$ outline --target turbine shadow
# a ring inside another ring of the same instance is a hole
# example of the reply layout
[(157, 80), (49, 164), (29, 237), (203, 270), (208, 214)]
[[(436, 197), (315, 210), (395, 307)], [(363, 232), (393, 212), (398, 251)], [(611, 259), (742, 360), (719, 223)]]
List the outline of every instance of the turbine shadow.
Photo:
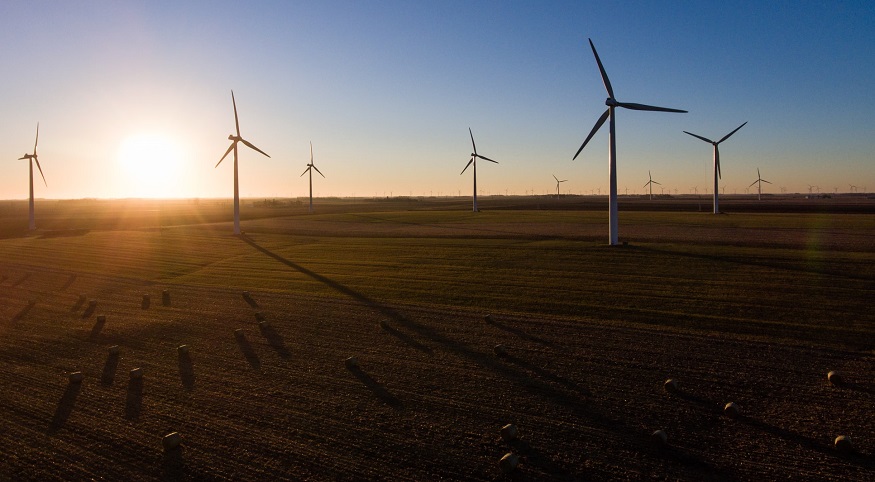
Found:
[(99, 337), (102, 330), (105, 324), (105, 318), (102, 316), (98, 316), (92, 329), (89, 335), (89, 340), (94, 341)]
[(242, 295), (243, 299), (253, 308), (258, 309), (259, 305), (256, 300), (253, 299), (248, 291), (244, 291)]
[(135, 420), (139, 418), (142, 409), (143, 389), (143, 379), (132, 379), (128, 382), (125, 411), (125, 418), (129, 420)]
[(288, 359), (292, 355), (285, 345), (283, 337), (268, 323), (260, 323), (259, 325), (260, 333), (265, 337), (272, 349), (274, 349), (282, 359)]
[(30, 278), (31, 274), (27, 273), (20, 278), (11, 285), (13, 287), (17, 287), (22, 284)]
[(261, 364), (258, 356), (244, 334), (235, 334), (235, 338), (239, 348), (244, 357), (252, 368), (259, 371)]
[(120, 355), (117, 353), (109, 353), (102, 372), (101, 379), (101, 383), (108, 386), (113, 384), (120, 358)]
[(186, 475), (183, 453), (183, 447), (180, 445), (173, 449), (162, 453), (162, 458), (161, 463), (162, 473), (161, 480), (170, 482), (187, 480), (191, 477)]
[(546, 346), (555, 346), (555, 344), (536, 336), (528, 334), (524, 331), (496, 320), (493, 318), (487, 323), (490, 325), (514, 335), (520, 338)]
[(838, 451), (831, 445), (823, 443), (817, 440), (749, 417), (741, 416), (739, 421), (769, 434), (797, 444), (801, 446), (828, 456), (837, 457), (871, 469), (875, 468), (875, 458), (865, 456), (857, 452), (843, 453)]
[(375, 379), (363, 371), (358, 367), (348, 367), (348, 370), (361, 382), (369, 389), (370, 389), (377, 398), (387, 405), (396, 410), (402, 410), (404, 407), (403, 402), (392, 394), (385, 388), (378, 383)]
[(56, 409), (49, 426), (49, 433), (54, 433), (61, 429), (71, 414), (75, 404), (78, 395), (81, 390), (81, 383), (71, 383), (67, 385), (64, 393), (61, 398)]
[(60, 291), (64, 291), (70, 287), (76, 280), (77, 279), (77, 275), (75, 274), (71, 274), (67, 281), (62, 286), (59, 290)]
[(591, 395), (591, 392), (585, 388), (580, 386), (572, 381), (552, 373), (527, 361), (510, 354), (506, 354), (501, 357), (511, 363), (520, 367), (533, 374), (539, 379), (559, 386), (573, 393), (577, 396), (586, 396)]
[(83, 313), (81, 317), (84, 319), (88, 318), (95, 312), (97, 304), (89, 302), (89, 304), (85, 311)]
[(24, 318), (32, 309), (36, 303), (35, 301), (29, 301), (27, 305), (15, 315), (13, 316), (12, 321), (17, 322)]
[(73, 305), (70, 310), (70, 312), (78, 312), (81, 308), (85, 302), (85, 298), (84, 296), (80, 296)]
[(416, 340), (412, 337), (402, 332), (391, 326), (386, 321), (380, 325), (384, 331), (397, 338), (404, 343), (413, 348), (427, 354), (431, 354), (433, 353), (432, 349)]
[(557, 477), (561, 480), (584, 480), (583, 473), (575, 473), (572, 468), (561, 466), (549, 457), (544, 454), (528, 442), (520, 439), (508, 441), (508, 445), (514, 449), (514, 452), (521, 456), (525, 461), (527, 465), (538, 468), (553, 477)]
[(180, 352), (178, 356), (178, 364), (181, 382), (184, 388), (191, 391), (194, 388), (195, 378), (192, 361), (189, 353), (182, 353)]

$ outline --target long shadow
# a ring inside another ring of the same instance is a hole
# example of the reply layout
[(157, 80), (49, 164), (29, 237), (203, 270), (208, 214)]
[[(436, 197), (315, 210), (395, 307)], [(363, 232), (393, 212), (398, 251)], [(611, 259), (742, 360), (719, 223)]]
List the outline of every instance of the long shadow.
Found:
[(125, 418), (129, 420), (135, 420), (139, 418), (142, 409), (143, 389), (143, 378), (135, 379), (131, 378), (129, 382), (127, 390), (125, 413)]
[(258, 309), (259, 305), (256, 300), (253, 299), (248, 291), (244, 291), (242, 295), (243, 299), (253, 308)]
[(113, 384), (119, 363), (120, 357), (119, 353), (109, 353), (102, 372), (101, 379), (101, 383), (108, 386)]
[(528, 442), (520, 439), (509, 441), (508, 445), (514, 449), (514, 452), (523, 457), (527, 465), (539, 468), (551, 476), (566, 480), (583, 480), (583, 474), (579, 473), (574, 473), (571, 469), (559, 465)]
[(75, 404), (76, 399), (81, 389), (81, 383), (71, 383), (67, 385), (64, 393), (61, 398), (56, 409), (49, 426), (49, 433), (54, 433), (61, 429), (71, 414)]
[(416, 340), (412, 337), (402, 332), (391, 326), (386, 322), (380, 324), (382, 329), (391, 335), (397, 338), (404, 343), (413, 348), (427, 354), (431, 354), (433, 353), (432, 349)]
[(572, 381), (552, 373), (530, 362), (509, 354), (505, 354), (502, 358), (536, 375), (539, 379), (547, 381), (563, 387), (579, 396), (586, 396), (591, 395), (591, 392), (585, 388), (580, 386)]
[(36, 303), (35, 301), (31, 301), (15, 315), (13, 316), (12, 321), (15, 322), (19, 321), (25, 317), (32, 309)]
[(98, 316), (92, 329), (89, 335), (89, 340), (93, 341), (98, 338), (102, 330), (105, 325), (105, 316)]
[(846, 453), (841, 453), (831, 446), (809, 437), (778, 427), (768, 424), (762, 421), (743, 416), (738, 419), (739, 421), (769, 434), (797, 444), (808, 449), (816, 451), (822, 454), (840, 458), (871, 469), (875, 467), (875, 458), (865, 456), (856, 452)]
[(244, 334), (235, 334), (235, 338), (241, 352), (251, 367), (256, 370), (259, 370), (261, 366), (259, 357), (258, 356)]
[(871, 395), (875, 395), (875, 390), (871, 387), (862, 384), (851, 382), (844, 382), (840, 387), (851, 390), (869, 394)]
[(533, 335), (529, 334), (524, 331), (496, 320), (493, 318), (487, 323), (490, 325), (514, 335), (520, 338), (551, 347), (556, 345), (549, 341)]
[[(403, 224), (421, 227), (430, 227), (438, 229), (456, 229), (460, 231), (469, 231), (475, 233), (481, 232), (484, 233), (491, 233), (492, 236), (498, 235), (505, 236), (509, 235), (513, 236), (522, 237), (526, 239), (549, 240), (565, 239), (564, 237), (556, 235), (552, 235), (533, 233), (523, 233), (505, 230), (489, 229), (481, 226), (473, 227), (458, 225), (449, 226), (445, 225), (422, 223), (392, 219), (386, 219), (371, 215), (361, 214), (351, 214), (351, 216), (385, 222), (395, 224)], [(479, 237), (486, 237), (489, 236), (485, 234)]]
[(170, 482), (185, 480), (190, 479), (186, 475), (183, 453), (183, 448), (181, 445), (173, 449), (162, 453), (161, 467), (162, 471), (160, 480)]
[(141, 309), (145, 310), (149, 309), (151, 302), (151, 298), (148, 294), (144, 294), (141, 303)]
[(84, 304), (86, 300), (85, 296), (81, 295), (80, 295), (74, 303), (70, 310), (72, 312), (78, 312)]
[(86, 309), (83, 313), (82, 315), (82, 319), (84, 319), (88, 318), (96, 311), (97, 303), (92, 301), (89, 301), (89, 303)]
[(77, 279), (77, 275), (75, 274), (71, 274), (67, 281), (62, 286), (59, 290), (60, 291), (64, 291), (70, 287), (76, 280)]
[(404, 406), (402, 401), (393, 395), (373, 378), (358, 367), (352, 366), (347, 368), (355, 377), (374, 393), (374, 395), (384, 403), (396, 410), (402, 410)]
[(11, 286), (13, 287), (17, 287), (22, 284), (30, 278), (31, 274), (27, 273), (28, 274), (23, 275), (20, 279), (14, 282)]
[(285, 346), (284, 339), (269, 323), (264, 322), (259, 324), (260, 333), (265, 337), (272, 349), (274, 349), (282, 359), (286, 359), (290, 358), (291, 354), (287, 347)]
[(181, 382), (185, 389), (190, 390), (194, 389), (195, 379), (192, 360), (189, 353), (184, 353), (180, 352), (178, 356), (178, 363)]

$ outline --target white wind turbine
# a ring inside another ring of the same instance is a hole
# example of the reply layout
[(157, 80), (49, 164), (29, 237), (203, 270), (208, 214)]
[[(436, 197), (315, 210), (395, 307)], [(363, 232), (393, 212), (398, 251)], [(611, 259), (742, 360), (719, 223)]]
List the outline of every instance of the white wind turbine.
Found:
[(225, 158), (233, 151), (234, 155), (234, 234), (237, 235), (241, 234), (239, 223), (239, 194), (238, 171), (238, 152), (237, 145), (239, 141), (245, 145), (269, 158), (270, 156), (246, 140), (241, 137), (239, 123), (233, 89), (232, 92), (232, 100), (234, 111), (236, 131), (236, 135), (232, 134), (228, 136), (228, 139), (233, 141), (215, 167), (218, 167)]
[(650, 171), (648, 171), (649, 179), (649, 181), (642, 187), (647, 188), (649, 185), (649, 199), (652, 200), (652, 185), (654, 184), (661, 185), (661, 183), (652, 180), (652, 176)]
[(31, 154), (26, 153), (19, 160), (29, 160), (29, 230), (36, 230), (34, 212), (34, 199), (33, 176), (33, 163), (35, 162), (43, 179), (46, 186), (47, 187), (46, 181), (38, 160), (37, 149), (39, 129), (39, 123), (37, 123), (36, 136), (33, 153)]
[(312, 179), (312, 170), (314, 169), (324, 178), (325, 178), (324, 174), (314, 165), (313, 155), (312, 142), (310, 142), (310, 162), (304, 172), (298, 177), (301, 177), (308, 172), (310, 173), (309, 180), (310, 191), (309, 204), (309, 213), (313, 213), (313, 202)]
[(498, 162), (478, 154), (476, 150), (476, 145), (474, 141), (472, 132), (469, 126), (469, 133), (471, 137), (473, 150), (471, 154), (471, 158), (462, 171), (460, 175), (464, 173), (467, 168), (473, 164), (473, 212), (478, 212), (477, 197), (477, 182), (476, 159), (478, 158), (498, 164)]
[(761, 200), (761, 186), (762, 182), (765, 182), (771, 184), (771, 182), (766, 180), (762, 179), (760, 175), (760, 171), (757, 167), (758, 177), (758, 179), (756, 180), (747, 187), (750, 187), (754, 185), (754, 184), (758, 184), (758, 200)]
[(687, 131), (683, 131), (683, 132), (713, 145), (714, 180), (713, 205), (713, 214), (719, 214), (718, 178), (722, 178), (720, 166), (719, 150), (718, 145), (727, 139), (744, 126), (748, 122), (746, 122), (716, 142), (702, 136), (697, 135)]
[(618, 213), (617, 190), (616, 155), (615, 108), (620, 107), (637, 110), (684, 113), (688, 111), (639, 104), (618, 102), (614, 97), (613, 89), (593, 43), (590, 38), (589, 43), (597, 62), (604, 85), (608, 93), (608, 97), (605, 102), (608, 108), (599, 119), (575, 155), (573, 159), (577, 157), (588, 142), (605, 122), (609, 117), (609, 181), (610, 185), (609, 204), (609, 240), (611, 245), (618, 245)]
[(557, 191), (557, 201), (560, 197), (560, 183), (562, 182), (566, 182), (569, 180), (559, 180), (554, 174), (553, 176), (556, 181)]

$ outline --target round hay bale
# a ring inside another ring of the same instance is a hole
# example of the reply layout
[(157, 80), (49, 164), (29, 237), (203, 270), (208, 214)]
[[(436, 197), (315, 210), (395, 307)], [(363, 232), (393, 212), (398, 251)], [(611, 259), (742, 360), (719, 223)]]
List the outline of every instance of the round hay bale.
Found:
[(77, 371), (69, 374), (68, 378), (70, 383), (81, 383), (84, 378), (84, 376), (81, 371)]
[(827, 375), (827, 378), (830, 383), (835, 386), (840, 386), (843, 382), (841, 377), (837, 371), (829, 371)]
[(264, 314), (260, 311), (256, 311), (254, 315), (257, 321), (264, 321), (265, 319), (265, 318)]
[(108, 351), (110, 355), (118, 355), (120, 350), (119, 346), (117, 345), (113, 345), (108, 348)]
[(97, 300), (95, 299), (90, 299), (88, 303), (89, 307), (92, 308), (96, 307), (97, 303)]
[(188, 354), (189, 352), (189, 346), (187, 345), (180, 345), (178, 348), (178, 353), (184, 355)]
[(837, 450), (844, 452), (849, 452), (853, 450), (853, 446), (850, 437), (845, 435), (838, 435), (834, 441), (834, 445)]
[(728, 402), (723, 409), (723, 413), (730, 418), (735, 419), (739, 417), (741, 412), (739, 406), (733, 402)]
[(501, 344), (500, 344), (493, 346), (493, 352), (498, 356), (504, 356), (507, 354), (507, 350), (505, 346)]
[(172, 432), (172, 433), (165, 435), (162, 440), (162, 445), (165, 451), (169, 451), (175, 449), (180, 445), (181, 441), (181, 435), (177, 432)]
[(236, 329), (235, 328), (234, 333), (235, 337), (241, 338), (245, 336), (244, 331), (243, 329), (238, 329), (240, 328)]
[(511, 453), (507, 453), (501, 458), (499, 462), (499, 466), (500, 470), (504, 473), (509, 473), (515, 470), (519, 463), (519, 456), (515, 454)]
[(662, 430), (655, 430), (650, 436), (650, 441), (654, 446), (661, 447), (667, 444), (667, 434)]
[(243, 290), (242, 295), (245, 298), (249, 298), (250, 296), (250, 295), (249, 291), (244, 291)]
[(143, 375), (143, 369), (139, 367), (138, 368), (132, 369), (130, 372), (130, 378), (133, 380), (137, 380), (142, 379)]
[(388, 321), (389, 320), (381, 320), (379, 323), (379, 327), (384, 330), (386, 330), (389, 328)]
[(485, 322), (488, 323), (492, 323), (492, 318), (491, 314), (486, 314), (484, 317)]
[(501, 428), (500, 433), (503, 440), (507, 441), (511, 441), (517, 439), (518, 435), (518, 427), (513, 424), (507, 424)]
[(664, 383), (664, 389), (668, 392), (677, 392), (679, 387), (677, 380), (673, 379), (667, 379)]
[(105, 323), (106, 321), (106, 316), (104, 315), (98, 315), (96, 319), (97, 322), (100, 323)]
[(263, 329), (271, 328), (270, 327), (270, 325), (269, 321), (265, 320), (263, 320), (259, 322), (259, 327)]
[(353, 356), (347, 358), (344, 362), (347, 367), (352, 368), (358, 368), (359, 366), (359, 362), (357, 358)]
[(170, 295), (170, 293), (168, 289), (164, 289), (162, 292), (162, 301), (163, 305), (168, 306), (171, 304)]

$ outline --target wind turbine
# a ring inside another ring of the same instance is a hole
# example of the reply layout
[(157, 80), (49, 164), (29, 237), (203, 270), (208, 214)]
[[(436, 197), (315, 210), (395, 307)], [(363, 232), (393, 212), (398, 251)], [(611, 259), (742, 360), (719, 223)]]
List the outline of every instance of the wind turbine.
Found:
[(713, 145), (714, 180), (713, 209), (714, 214), (719, 214), (718, 183), (718, 179), (722, 177), (720, 166), (719, 150), (718, 145), (727, 139), (744, 126), (748, 122), (746, 122), (716, 142), (702, 136), (697, 135), (687, 131), (683, 131), (683, 132)]
[(37, 150), (39, 127), (39, 123), (37, 123), (36, 136), (33, 153), (31, 154), (26, 153), (19, 160), (29, 160), (29, 230), (36, 230), (34, 212), (34, 200), (33, 177), (33, 163), (35, 162), (47, 188), (46, 181), (38, 160)]
[(476, 145), (474, 141), (472, 132), (469, 126), (469, 133), (471, 137), (473, 150), (471, 154), (471, 158), (462, 171), (460, 175), (464, 173), (467, 169), (467, 168), (473, 164), (473, 212), (478, 212), (477, 197), (477, 183), (476, 160), (478, 158), (498, 164), (498, 162), (478, 154), (476, 150)]
[(312, 180), (312, 170), (314, 169), (321, 175), (325, 178), (324, 174), (315, 167), (313, 159), (313, 155), (312, 142), (310, 142), (310, 162), (304, 172), (298, 177), (301, 177), (309, 171), (310, 174), (309, 179), (310, 192), (309, 203), (309, 213), (313, 213), (313, 203)]
[(649, 185), (649, 199), (652, 200), (652, 185), (655, 184), (660, 185), (662, 184), (652, 180), (651, 172), (649, 171), (648, 170), (649, 180), (643, 187), (647, 188)]
[(758, 175), (758, 179), (753, 182), (749, 187), (753, 186), (754, 184), (758, 184), (758, 200), (761, 200), (761, 186), (762, 182), (765, 182), (771, 184), (771, 182), (763, 179), (761, 178), (759, 169), (757, 168)]
[(608, 108), (597, 121), (595, 125), (573, 158), (575, 160), (585, 146), (609, 117), (609, 181), (610, 185), (609, 204), (609, 241), (611, 245), (618, 245), (618, 212), (617, 189), (616, 152), (615, 107), (621, 107), (634, 110), (686, 113), (688, 111), (639, 104), (618, 102), (615, 98), (611, 84), (594, 46), (590, 38), (589, 42), (599, 69), (608, 97), (605, 102)]
[(560, 183), (563, 182), (567, 182), (567, 178), (566, 180), (559, 180), (554, 174), (553, 176), (556, 181), (557, 185), (557, 201), (560, 197)]
[(234, 110), (236, 133), (236, 137), (233, 133), (227, 137), (233, 142), (226, 151), (215, 167), (218, 167), (225, 158), (233, 151), (234, 155), (234, 234), (237, 235), (241, 234), (239, 223), (239, 195), (238, 172), (238, 152), (237, 145), (239, 141), (245, 145), (269, 158), (270, 156), (246, 140), (241, 137), (240, 132), (239, 122), (233, 90), (231, 91)]

